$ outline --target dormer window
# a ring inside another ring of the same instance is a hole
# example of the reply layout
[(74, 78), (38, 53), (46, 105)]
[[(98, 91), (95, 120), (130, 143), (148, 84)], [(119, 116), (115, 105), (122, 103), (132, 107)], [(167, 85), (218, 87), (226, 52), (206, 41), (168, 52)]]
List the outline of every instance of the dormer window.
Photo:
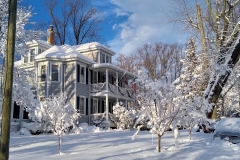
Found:
[(31, 49), (30, 52), (30, 62), (34, 61), (35, 57), (35, 49)]
[(28, 53), (24, 56), (23, 55), (23, 59), (24, 63), (33, 62), (35, 60), (35, 56), (36, 52), (35, 54), (35, 49), (30, 49)]
[(38, 54), (40, 54), (46, 50), (41, 49), (38, 49)]
[(27, 55), (25, 56), (24, 57), (24, 63), (28, 63), (28, 55)]
[(100, 63), (111, 63), (111, 56), (107, 55), (108, 54), (101, 53), (100, 56)]

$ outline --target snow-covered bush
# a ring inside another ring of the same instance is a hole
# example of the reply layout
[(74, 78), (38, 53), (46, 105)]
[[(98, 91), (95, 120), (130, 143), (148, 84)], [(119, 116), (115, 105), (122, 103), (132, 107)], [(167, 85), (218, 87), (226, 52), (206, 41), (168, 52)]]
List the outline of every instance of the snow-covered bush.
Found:
[(134, 125), (134, 123), (136, 119), (136, 111), (134, 110), (129, 110), (124, 106), (122, 102), (117, 102), (119, 103), (115, 103), (117, 104), (113, 106), (113, 114), (120, 120), (116, 122), (117, 124), (117, 128), (122, 129), (132, 128)]

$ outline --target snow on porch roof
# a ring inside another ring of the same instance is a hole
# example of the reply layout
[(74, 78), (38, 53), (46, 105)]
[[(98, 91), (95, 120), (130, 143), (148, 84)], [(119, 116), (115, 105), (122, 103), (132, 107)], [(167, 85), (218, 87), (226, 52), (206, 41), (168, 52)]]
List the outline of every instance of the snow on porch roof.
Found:
[(78, 52), (74, 47), (68, 45), (56, 46), (56, 45), (54, 46), (40, 54), (35, 57), (36, 61), (37, 59), (50, 58), (64, 59), (73, 58), (77, 58), (81, 59), (90, 63), (95, 63), (95, 62)]
[(132, 73), (116, 66), (109, 63), (101, 63), (99, 64), (91, 64), (93, 65), (89, 68), (92, 69), (96, 69), (105, 68), (109, 68), (119, 72), (123, 74), (126, 72), (127, 77), (128, 76), (135, 77), (137, 76)]
[(77, 48), (75, 49), (79, 51), (83, 50), (86, 51), (84, 50), (89, 50), (97, 48), (97, 49), (101, 49), (101, 48), (107, 51), (112, 55), (115, 55), (115, 52), (109, 48), (97, 42), (90, 42), (92, 43), (88, 43), (74, 46)]

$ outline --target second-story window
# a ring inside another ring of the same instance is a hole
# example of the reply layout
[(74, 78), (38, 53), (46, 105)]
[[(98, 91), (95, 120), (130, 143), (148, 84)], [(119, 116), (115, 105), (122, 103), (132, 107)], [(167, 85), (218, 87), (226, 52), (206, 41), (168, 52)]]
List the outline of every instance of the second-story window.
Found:
[(110, 63), (110, 56), (106, 55), (106, 63)]
[(41, 68), (41, 81), (45, 81), (46, 79), (46, 65), (42, 65)]
[(31, 49), (30, 52), (30, 62), (34, 61), (35, 57), (35, 49)]
[(100, 54), (100, 63), (105, 63), (105, 54), (101, 53)]
[(98, 72), (94, 71), (93, 72), (93, 78), (92, 76), (93, 79), (92, 80), (93, 84), (98, 83)]
[(59, 81), (59, 69), (58, 65), (53, 65), (55, 64), (51, 65), (51, 81)]
[(86, 81), (85, 82), (86, 79), (86, 71), (85, 67), (81, 66), (78, 64), (77, 65), (77, 82), (84, 83), (85, 85)]

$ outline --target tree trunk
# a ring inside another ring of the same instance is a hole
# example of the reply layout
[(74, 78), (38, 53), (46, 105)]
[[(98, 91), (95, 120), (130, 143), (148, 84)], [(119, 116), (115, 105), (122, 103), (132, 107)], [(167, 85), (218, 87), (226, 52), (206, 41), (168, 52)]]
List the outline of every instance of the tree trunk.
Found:
[(161, 135), (158, 134), (158, 149), (157, 147), (158, 152), (161, 152), (161, 147), (160, 149), (161, 145)]
[[(239, 59), (240, 53), (240, 42), (238, 42), (230, 56), (231, 56), (231, 59), (227, 62), (225, 62), (224, 58), (227, 58), (224, 56), (227, 56), (228, 49), (223, 50), (221, 54), (219, 55), (218, 62), (220, 66), (228, 64), (227, 65), (229, 68), (229, 70), (224, 73), (226, 74), (217, 73), (213, 73), (216, 75), (209, 81), (207, 89), (208, 92), (206, 93), (205, 91), (205, 98), (208, 99), (209, 103), (213, 103), (216, 104), (219, 97), (221, 93), (222, 89), (225, 85), (231, 72), (230, 68), (231, 69), (235, 66)], [(207, 114), (208, 119), (209, 118), (213, 118), (217, 117), (216, 107), (213, 107), (212, 111)], [(227, 45), (227, 47), (230, 47), (232, 45)], [(214, 78), (218, 77), (219, 76), (218, 80)], [(220, 72), (222, 71), (217, 71)], [(217, 75), (220, 74), (222, 75)]]
[(5, 69), (4, 78), (5, 76), (4, 83), (4, 96), (2, 110), (2, 115), (1, 138), (0, 151), (1, 149), (0, 158), (2, 160), (8, 160), (9, 158), (9, 151), (10, 131), (11, 112), (12, 100), (12, 94), (13, 74), (13, 69), (15, 44), (16, 26), (16, 20), (17, 4), (17, 0), (9, 0), (9, 11), (8, 22), (7, 43), (6, 66)]
[(62, 137), (58, 136), (58, 150), (60, 156), (61, 144), (61, 138)]
[(207, 46), (207, 44), (205, 36), (203, 24), (201, 12), (200, 5), (198, 4), (196, 5), (197, 11), (197, 16), (198, 24), (200, 32), (202, 47), (203, 47), (203, 51), (206, 52)]
[(188, 129), (189, 136), (188, 137), (190, 141), (191, 139), (191, 135), (192, 129), (191, 125)]

